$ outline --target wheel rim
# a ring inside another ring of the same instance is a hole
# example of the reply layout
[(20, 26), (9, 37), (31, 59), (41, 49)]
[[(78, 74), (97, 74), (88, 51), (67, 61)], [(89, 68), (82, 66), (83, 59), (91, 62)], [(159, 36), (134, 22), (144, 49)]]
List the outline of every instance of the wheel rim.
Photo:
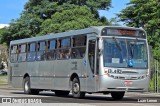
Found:
[(24, 87), (26, 92), (27, 91), (29, 90), (29, 83), (30, 82), (26, 81)]
[(73, 86), (73, 92), (77, 94), (79, 91), (79, 84), (78, 83), (74, 83)]

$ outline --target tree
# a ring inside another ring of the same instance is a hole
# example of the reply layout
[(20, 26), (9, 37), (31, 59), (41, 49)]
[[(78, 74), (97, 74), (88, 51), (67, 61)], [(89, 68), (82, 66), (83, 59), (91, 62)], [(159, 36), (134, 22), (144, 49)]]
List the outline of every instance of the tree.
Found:
[(120, 21), (122, 21), (126, 23), (126, 25), (136, 27), (141, 27), (145, 29), (147, 31), (149, 44), (152, 46), (153, 50), (154, 57), (157, 59), (159, 59), (160, 55), (160, 37), (159, 39), (160, 33), (160, 1), (158, 0), (132, 0), (128, 3), (128, 7), (127, 7), (120, 12), (122, 13), (118, 14), (118, 16), (120, 19)]
[(79, 6), (74, 9), (70, 10), (65, 10), (61, 12), (57, 12), (51, 16), (51, 19), (48, 19), (43, 22), (41, 27), (42, 29), (41, 34), (44, 34), (53, 32), (57, 33), (58, 32), (63, 32), (69, 30), (73, 30), (85, 28), (91, 26), (102, 25), (102, 22), (99, 22), (96, 18), (95, 20), (95, 15), (91, 13), (91, 11), (86, 7), (82, 6), (82, 7)]
[(4, 30), (4, 28), (1, 28), (0, 31), (0, 36)]
[(120, 26), (120, 24), (118, 24), (118, 20), (116, 16), (115, 18), (111, 18), (109, 21), (110, 24), (111, 22), (111, 24), (116, 26)]
[(98, 9), (103, 9), (107, 10), (109, 9), (111, 4), (111, 0), (30, 0), (24, 5), (24, 10), (21, 14), (20, 18), (12, 20), (11, 24), (10, 22), (10, 27), (6, 28), (4, 32), (2, 34), (1, 43), (6, 42), (8, 46), (11, 40), (15, 40), (24, 38), (33, 37), (39, 35), (50, 33), (63, 32), (63, 31), (79, 29), (88, 27), (90, 26), (105, 25), (109, 24), (108, 20), (104, 18), (100, 18), (98, 14)]
[(0, 31), (0, 38), (1, 38), (4, 31), (4, 28), (1, 28)]
[(38, 15), (42, 15), (40, 16), (45, 19), (48, 18), (52, 17), (50, 16), (57, 12), (64, 11), (62, 10), (67, 10), (72, 8), (73, 10), (74, 6), (87, 6), (92, 12), (92, 13), (96, 14), (98, 9), (103, 9), (108, 10), (111, 6), (111, 0), (30, 0), (27, 4), (26, 2), (25, 8), (26, 12), (33, 13)]

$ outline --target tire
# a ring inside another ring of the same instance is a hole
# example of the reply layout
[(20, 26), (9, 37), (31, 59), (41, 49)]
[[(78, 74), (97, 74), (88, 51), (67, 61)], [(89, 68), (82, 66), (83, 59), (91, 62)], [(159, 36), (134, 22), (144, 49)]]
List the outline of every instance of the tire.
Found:
[(74, 98), (83, 98), (85, 96), (85, 92), (81, 92), (80, 89), (80, 83), (78, 79), (79, 78), (74, 78), (72, 82), (72, 94)]
[(30, 79), (31, 78), (28, 77), (24, 78), (23, 85), (24, 93), (27, 94), (32, 94), (36, 95), (39, 94), (39, 90), (35, 89), (31, 89), (30, 86)]
[(56, 96), (68, 96), (69, 95), (69, 91), (66, 91), (56, 90), (55, 93)]
[(123, 97), (125, 93), (126, 92), (111, 92), (111, 95), (114, 100), (121, 100)]

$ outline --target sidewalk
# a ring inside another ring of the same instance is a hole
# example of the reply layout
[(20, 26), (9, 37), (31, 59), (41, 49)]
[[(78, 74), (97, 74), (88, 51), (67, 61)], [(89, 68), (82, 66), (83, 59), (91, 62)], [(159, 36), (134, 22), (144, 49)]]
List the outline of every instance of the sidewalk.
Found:
[(10, 85), (6, 84), (0, 84), (0, 89), (7, 89), (12, 88)]
[(155, 96), (160, 97), (160, 93), (156, 93), (148, 92), (142, 92), (144, 93), (140, 92), (126, 92), (125, 96), (126, 95), (142, 95), (151, 96)]
[(0, 84), (0, 89), (11, 90), (20, 90), (22, 88), (14, 88), (10, 85), (6, 84)]

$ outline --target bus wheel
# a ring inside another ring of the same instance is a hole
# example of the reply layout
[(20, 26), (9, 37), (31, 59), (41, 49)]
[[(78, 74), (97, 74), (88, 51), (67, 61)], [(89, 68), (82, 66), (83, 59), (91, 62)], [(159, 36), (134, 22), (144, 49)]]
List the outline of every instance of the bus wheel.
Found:
[(36, 94), (34, 95), (39, 94), (39, 90), (33, 89), (30, 88), (30, 79), (31, 78), (28, 77), (24, 78), (23, 85), (24, 93), (29, 94)]
[(85, 92), (81, 92), (80, 89), (80, 83), (78, 79), (79, 78), (74, 78), (72, 84), (72, 93), (73, 97), (78, 98), (83, 98), (85, 96)]
[(55, 95), (60, 96), (68, 96), (69, 95), (69, 91), (64, 91), (56, 90), (55, 93)]
[(111, 95), (114, 100), (118, 100), (122, 99), (125, 93), (126, 92), (111, 92)]

